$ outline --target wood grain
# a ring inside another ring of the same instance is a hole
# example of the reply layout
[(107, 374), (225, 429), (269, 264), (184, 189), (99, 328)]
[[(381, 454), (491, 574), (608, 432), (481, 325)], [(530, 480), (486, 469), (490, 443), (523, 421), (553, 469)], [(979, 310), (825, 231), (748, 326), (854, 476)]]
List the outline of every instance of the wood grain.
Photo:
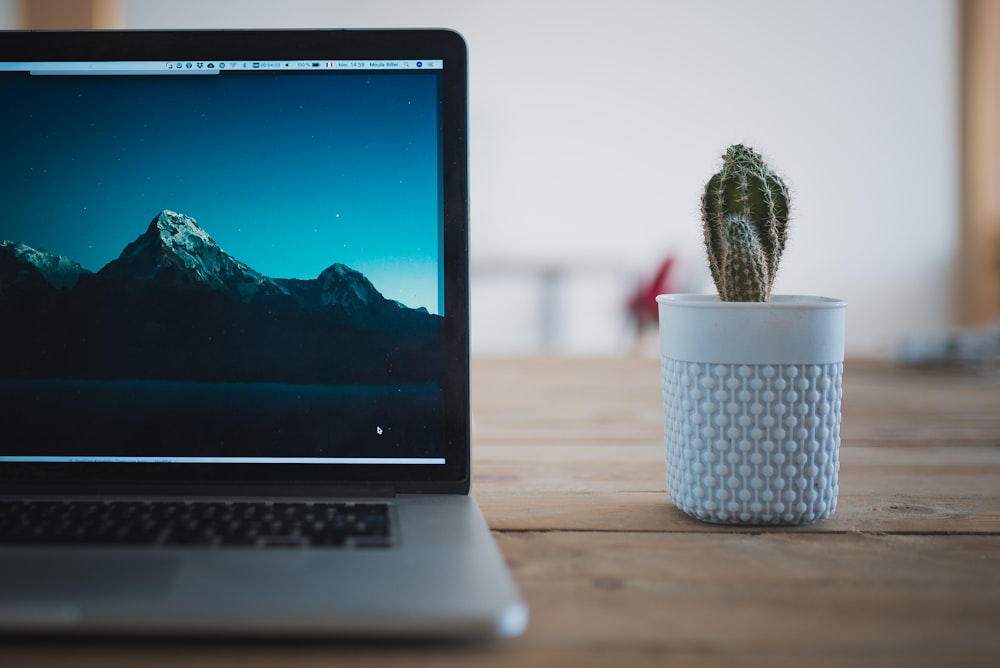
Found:
[(658, 648), (662, 651), (710, 652), (733, 656), (784, 652), (821, 657), (853, 657), (894, 653), (917, 657), (931, 653), (940, 658), (987, 656), (996, 646), (996, 622), (1000, 617), (1000, 580), (996, 577), (1000, 543), (995, 536), (953, 537), (797, 534), (679, 534), (665, 533), (577, 535), (573, 533), (547, 532), (501, 536), (501, 542), (527, 592), (535, 617), (532, 641), (590, 646)]

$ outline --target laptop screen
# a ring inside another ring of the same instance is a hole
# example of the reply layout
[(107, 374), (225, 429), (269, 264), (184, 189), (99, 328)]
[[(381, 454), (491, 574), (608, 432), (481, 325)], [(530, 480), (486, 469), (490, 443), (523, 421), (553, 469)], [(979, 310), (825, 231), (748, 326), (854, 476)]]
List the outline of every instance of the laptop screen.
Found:
[(445, 288), (456, 278), (446, 271), (446, 257), (464, 264), (446, 244), (448, 166), (443, 79), (449, 67), (465, 68), (431, 48), (404, 54), (388, 47), (384, 58), (354, 57), (336, 44), (350, 33), (327, 33), (331, 49), (270, 46), (249, 57), (247, 45), (233, 50), (178, 48), (175, 54), (122, 50), (123, 55), (148, 57), (2, 60), (0, 71), (0, 143), (6, 148), (0, 171), (5, 213), (0, 219), (0, 391), (0, 464), (163, 465), (194, 465), (210, 471), (222, 465), (301, 465), (357, 466), (396, 479), (386, 468), (444, 467), (454, 455), (448, 413), (464, 409), (450, 359), (467, 355), (467, 341), (453, 335), (465, 325), (446, 322), (452, 308), (467, 323), (462, 295)]

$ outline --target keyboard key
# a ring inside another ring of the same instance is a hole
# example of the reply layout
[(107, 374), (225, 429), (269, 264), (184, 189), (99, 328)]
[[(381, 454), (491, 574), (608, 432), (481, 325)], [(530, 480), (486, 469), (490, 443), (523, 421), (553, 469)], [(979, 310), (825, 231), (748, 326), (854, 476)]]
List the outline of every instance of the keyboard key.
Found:
[(321, 503), (291, 502), (274, 503), (246, 502), (182, 502), (0, 501), (0, 544), (15, 545), (140, 545), (217, 547), (254, 546), (266, 548), (337, 547), (389, 547), (392, 542), (390, 504), (337, 502)]

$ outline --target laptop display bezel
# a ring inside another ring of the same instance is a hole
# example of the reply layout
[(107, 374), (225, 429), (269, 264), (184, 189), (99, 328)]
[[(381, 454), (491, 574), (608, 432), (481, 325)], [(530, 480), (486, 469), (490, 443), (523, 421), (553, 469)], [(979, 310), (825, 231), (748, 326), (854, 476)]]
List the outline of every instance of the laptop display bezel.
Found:
[(435, 59), (443, 61), (440, 108), (442, 128), (443, 266), (444, 295), (443, 332), (445, 369), (443, 375), (445, 464), (347, 464), (217, 463), (0, 462), (0, 485), (7, 489), (24, 488), (41, 493), (68, 488), (83, 491), (156, 487), (165, 493), (211, 493), (217, 489), (239, 489), (247, 493), (274, 488), (336, 493), (341, 489), (402, 493), (468, 493), (470, 481), (468, 210), (467, 58), (465, 42), (456, 32), (440, 29), (406, 30), (240, 30), (0, 32), (0, 61), (23, 62), (218, 60), (365, 59)]

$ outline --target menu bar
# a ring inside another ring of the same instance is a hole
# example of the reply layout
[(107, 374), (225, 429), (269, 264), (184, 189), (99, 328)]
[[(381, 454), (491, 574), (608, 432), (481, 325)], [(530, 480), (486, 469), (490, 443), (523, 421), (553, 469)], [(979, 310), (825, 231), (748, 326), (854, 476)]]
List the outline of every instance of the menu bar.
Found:
[(125, 74), (183, 74), (206, 75), (220, 74), (226, 71), (251, 71), (255, 70), (276, 71), (415, 70), (438, 70), (443, 68), (443, 61), (430, 59), (394, 60), (314, 60), (205, 60), (72, 62), (0, 62), (0, 71), (25, 71), (39, 75), (76, 75), (89, 74), (102, 75)]

